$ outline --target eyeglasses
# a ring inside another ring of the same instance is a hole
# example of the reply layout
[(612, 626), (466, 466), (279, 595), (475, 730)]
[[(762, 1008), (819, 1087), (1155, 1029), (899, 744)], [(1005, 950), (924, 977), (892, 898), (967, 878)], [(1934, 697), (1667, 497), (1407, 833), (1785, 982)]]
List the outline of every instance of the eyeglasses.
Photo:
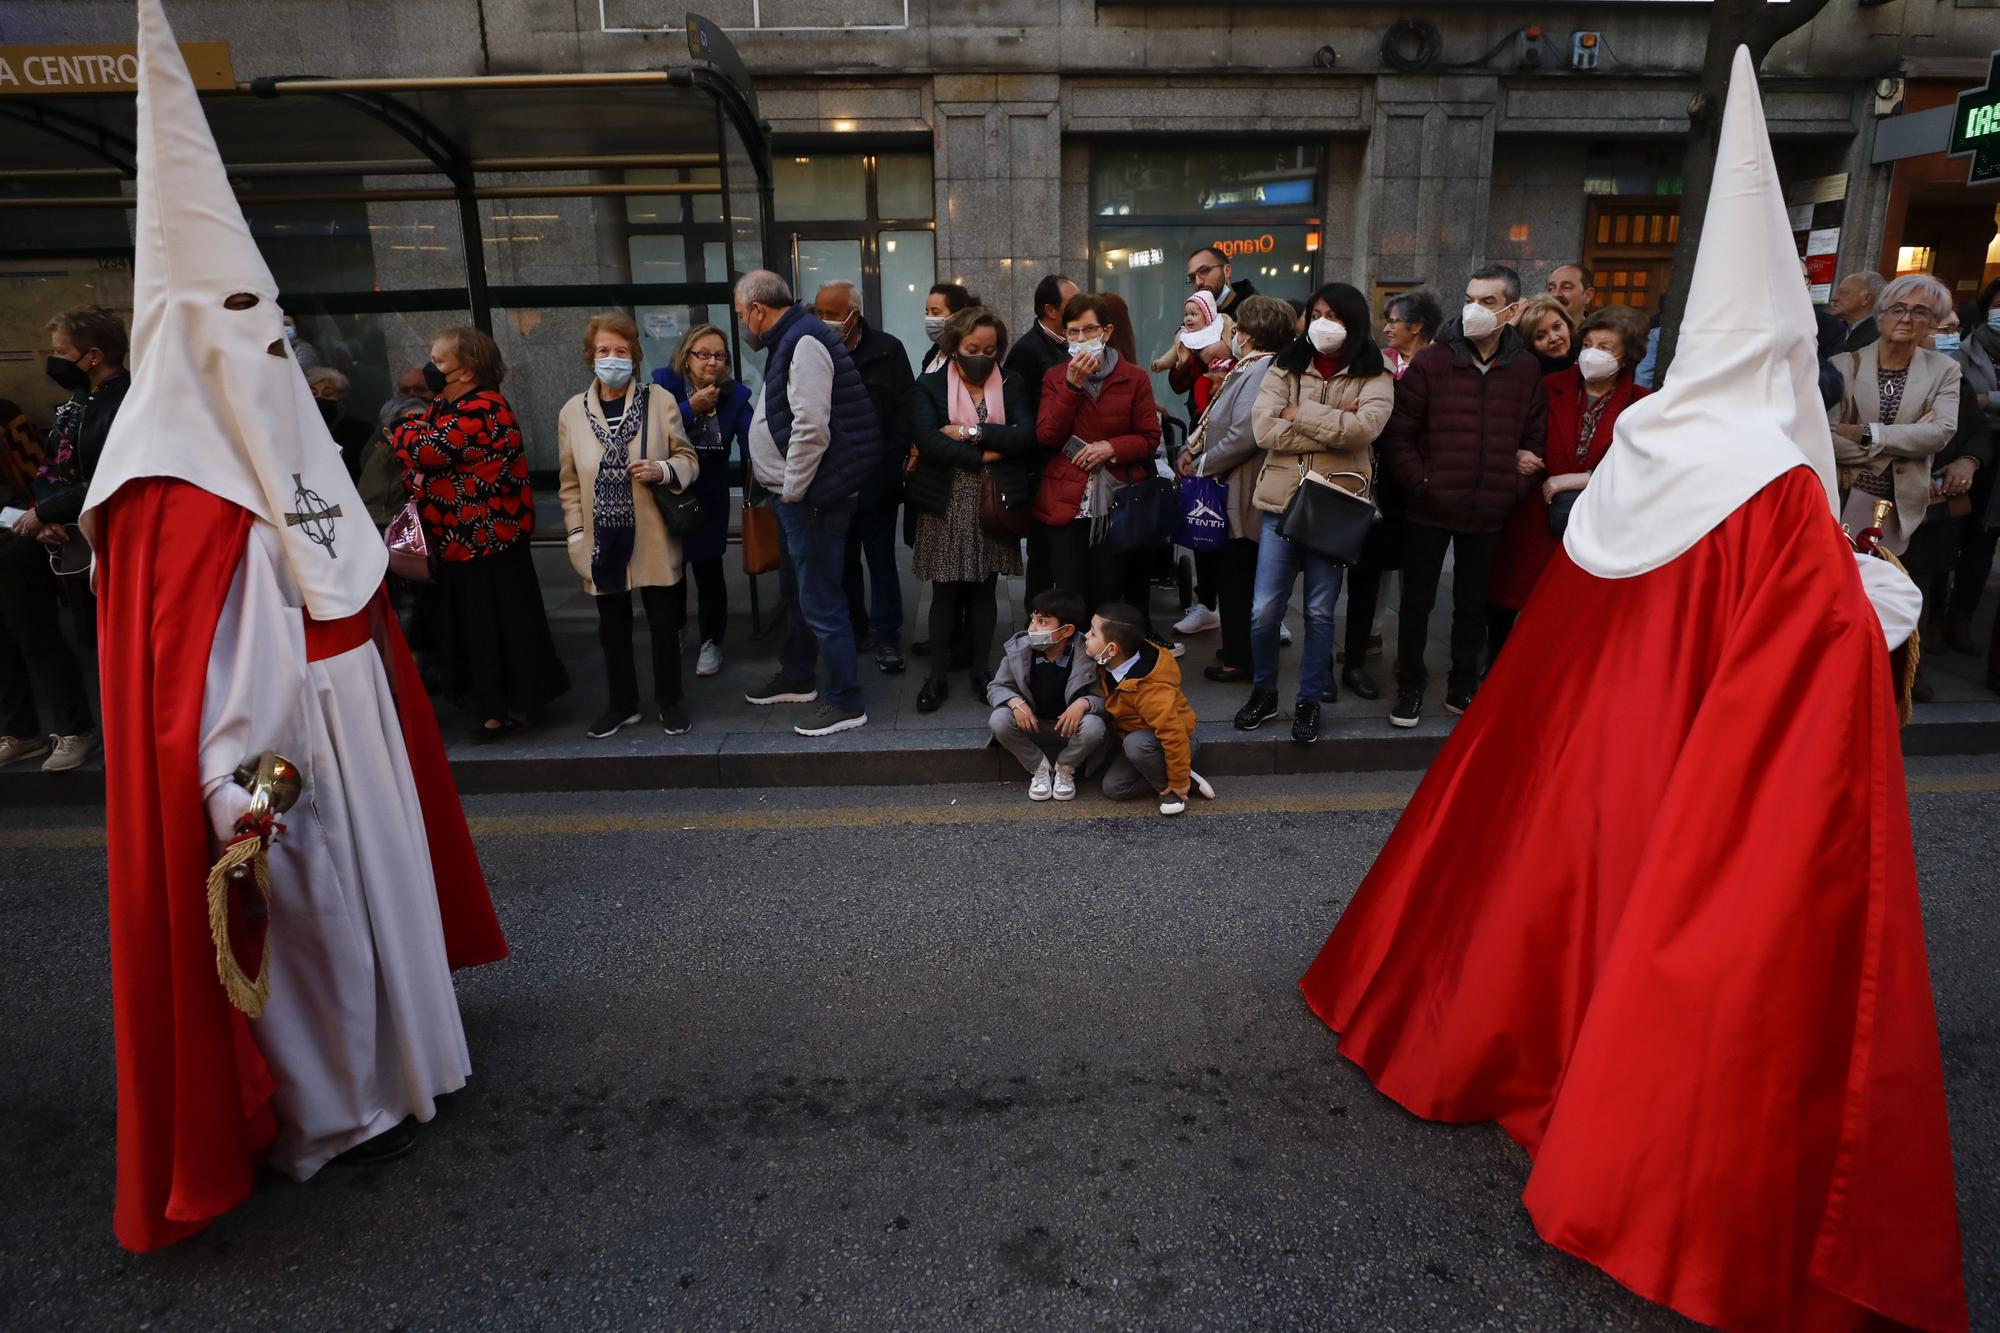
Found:
[(1889, 318), (1898, 320), (1907, 318), (1916, 321), (1935, 321), (1938, 317), (1938, 313), (1925, 306), (1920, 305), (1914, 306), (1903, 303), (1898, 303), (1887, 307), (1884, 312)]
[(1065, 335), (1069, 341), (1085, 341), (1104, 332), (1104, 327), (1100, 324), (1095, 324), (1088, 326), (1073, 326), (1065, 328)]
[(1187, 279), (1190, 285), (1196, 285), (1203, 281), (1209, 274), (1220, 270), (1223, 266), (1219, 264), (1206, 264), (1188, 272)]
[(689, 359), (694, 361), (711, 362), (726, 362), (729, 354), (725, 351), (696, 351), (689, 354)]

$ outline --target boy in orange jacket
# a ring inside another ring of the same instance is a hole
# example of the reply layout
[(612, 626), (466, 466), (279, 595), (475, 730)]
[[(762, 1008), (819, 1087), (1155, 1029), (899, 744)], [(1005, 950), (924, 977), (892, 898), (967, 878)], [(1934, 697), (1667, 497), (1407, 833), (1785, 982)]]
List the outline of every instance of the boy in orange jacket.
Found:
[(1127, 604), (1107, 604), (1094, 615), (1083, 649), (1097, 664), (1113, 734), (1106, 747), (1116, 746), (1102, 783), (1105, 796), (1114, 800), (1134, 799), (1147, 792), (1159, 793), (1162, 815), (1178, 815), (1185, 809), (1191, 788), (1207, 800), (1215, 797), (1213, 786), (1192, 768), (1196, 713), (1182, 691), (1178, 665), (1173, 657), (1145, 638), (1143, 617)]

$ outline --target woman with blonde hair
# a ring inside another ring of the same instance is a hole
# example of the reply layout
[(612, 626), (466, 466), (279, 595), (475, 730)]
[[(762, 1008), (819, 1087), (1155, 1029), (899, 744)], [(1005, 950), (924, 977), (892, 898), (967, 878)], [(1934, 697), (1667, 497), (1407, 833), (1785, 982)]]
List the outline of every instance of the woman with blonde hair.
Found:
[(1553, 374), (1573, 367), (1577, 359), (1576, 329), (1569, 309), (1558, 299), (1546, 295), (1533, 298), (1528, 302), (1518, 320), (1518, 331), (1540, 363), (1544, 374)]
[(691, 725), (682, 703), (679, 636), (686, 609), (682, 544), (666, 527), (655, 488), (681, 492), (695, 481), (700, 468), (672, 394), (660, 392), (636, 374), (642, 355), (636, 324), (621, 311), (595, 315), (586, 326), (582, 348), (594, 375), (589, 386), (566, 403), (558, 418), (560, 489), (570, 560), (595, 602), (610, 691), (607, 708), (587, 734), (602, 739), (641, 721), (633, 646), (632, 590), (639, 592), (651, 638), (654, 694), (659, 720), (668, 735), (685, 734)]

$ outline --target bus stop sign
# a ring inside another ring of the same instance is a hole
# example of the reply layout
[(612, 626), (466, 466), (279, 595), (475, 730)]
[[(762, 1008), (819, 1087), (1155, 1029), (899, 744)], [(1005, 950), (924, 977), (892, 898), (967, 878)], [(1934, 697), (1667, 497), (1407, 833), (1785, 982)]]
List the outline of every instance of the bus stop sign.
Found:
[(1967, 184), (2000, 183), (2000, 50), (1993, 53), (1986, 86), (1959, 94), (1947, 152), (1948, 156), (1972, 155)]

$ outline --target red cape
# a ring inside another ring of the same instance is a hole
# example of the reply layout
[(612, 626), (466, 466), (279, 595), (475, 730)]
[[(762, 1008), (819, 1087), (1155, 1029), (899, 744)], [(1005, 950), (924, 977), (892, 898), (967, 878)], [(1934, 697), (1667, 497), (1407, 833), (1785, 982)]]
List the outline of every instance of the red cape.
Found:
[(1823, 1330), (1868, 1327), (1872, 1311), (1918, 1329), (1965, 1330), (1967, 1320), (1939, 1046), (1925, 956), (1898, 734), (1883, 638), (1817, 478), (1802, 468), (1776, 480), (1680, 558), (1632, 580), (1599, 580), (1560, 553), (1548, 568), (1505, 650), (1301, 985), (1307, 1001), (1381, 1090), (1422, 1117), (1457, 1122), (1495, 1120), (1535, 1158), (1524, 1198), (1540, 1234), (1646, 1297), (1727, 1330)]
[[(229, 1005), (217, 978), (204, 894), (212, 853), (200, 782), (199, 750), (206, 671), (217, 625), (253, 522), (248, 511), (184, 482), (156, 477), (128, 483), (100, 508), (96, 529), (105, 758), (112, 977), (118, 1084), (118, 1174), (114, 1229), (121, 1244), (137, 1252), (156, 1249), (188, 1236), (248, 1196), (257, 1156), (276, 1132), (269, 1100), (274, 1085), (245, 1018)], [(381, 594), (363, 614), (384, 655), (427, 827), (448, 951), (453, 967), (495, 960), (507, 952), (463, 818), (432, 713)]]

